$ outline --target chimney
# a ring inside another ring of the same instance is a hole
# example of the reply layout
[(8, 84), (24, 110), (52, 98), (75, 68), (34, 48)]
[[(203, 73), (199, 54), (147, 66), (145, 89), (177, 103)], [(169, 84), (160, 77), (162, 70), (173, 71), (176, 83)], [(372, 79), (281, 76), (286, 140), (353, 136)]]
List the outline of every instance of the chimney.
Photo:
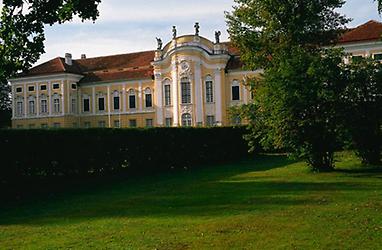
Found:
[(65, 63), (68, 65), (72, 65), (72, 54), (68, 53), (66, 53), (65, 56)]
[(86, 54), (81, 54), (81, 59), (86, 59)]

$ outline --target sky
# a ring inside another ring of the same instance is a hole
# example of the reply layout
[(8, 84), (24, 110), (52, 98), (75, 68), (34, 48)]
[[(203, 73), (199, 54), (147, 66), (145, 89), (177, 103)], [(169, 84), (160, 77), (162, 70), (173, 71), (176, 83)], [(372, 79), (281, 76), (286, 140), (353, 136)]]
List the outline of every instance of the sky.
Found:
[[(171, 38), (171, 30), (173, 25), (177, 25), (178, 35), (194, 33), (194, 23), (199, 22), (201, 27), (200, 35), (213, 40), (215, 30), (221, 30), (222, 34), (221, 41), (229, 40), (223, 11), (231, 11), (235, 0), (194, 0), (190, 1), (168, 0), (102, 0), (100, 7), (100, 15), (96, 22), (87, 21), (83, 23), (79, 20), (64, 24), (46, 27), (46, 35), (45, 52), (37, 64), (59, 56), (63, 57), (67, 53), (71, 53), (75, 59), (80, 58), (82, 53), (90, 57), (126, 53), (156, 49), (156, 42), (155, 37), (161, 37), (165, 45)], [(349, 26), (354, 27), (372, 19), (382, 21), (382, 17), (378, 15), (376, 4), (373, 0), (348, 0), (340, 12), (353, 19)]]

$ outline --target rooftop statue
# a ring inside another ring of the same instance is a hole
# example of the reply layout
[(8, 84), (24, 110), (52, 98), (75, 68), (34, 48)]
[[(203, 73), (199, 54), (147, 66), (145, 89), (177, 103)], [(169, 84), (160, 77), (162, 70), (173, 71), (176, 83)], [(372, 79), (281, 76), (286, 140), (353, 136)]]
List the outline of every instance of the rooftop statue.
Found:
[(199, 36), (200, 30), (200, 26), (198, 22), (196, 22), (194, 26), (195, 30), (195, 35), (198, 36)]
[(176, 26), (173, 26), (172, 31), (173, 35), (173, 39), (176, 39), (177, 35), (177, 31)]
[(215, 36), (216, 44), (220, 43), (220, 39), (221, 33), (220, 31), (215, 31)]
[(161, 50), (163, 45), (163, 43), (161, 39), (162, 38), (157, 38), (159, 37), (156, 38), (158, 46), (157, 44), (157, 50)]

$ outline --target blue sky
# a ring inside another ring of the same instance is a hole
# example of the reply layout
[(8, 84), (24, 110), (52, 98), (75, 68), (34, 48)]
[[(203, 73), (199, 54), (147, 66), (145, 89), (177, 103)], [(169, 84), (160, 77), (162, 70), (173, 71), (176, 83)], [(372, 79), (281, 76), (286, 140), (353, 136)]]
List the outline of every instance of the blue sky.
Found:
[[(78, 20), (62, 25), (57, 25), (46, 28), (46, 52), (39, 61), (40, 63), (58, 56), (62, 56), (67, 52), (72, 53), (74, 58), (79, 58), (81, 54), (85, 54), (89, 57), (108, 55), (155, 49), (156, 45), (155, 37), (161, 37), (165, 43), (171, 39), (171, 25), (177, 25), (179, 35), (193, 33), (194, 22), (200, 22), (202, 36), (213, 39), (215, 30), (222, 30), (222, 40), (228, 40), (224, 15), (224, 11), (230, 11), (234, 4), (234, 0), (196, 0), (190, 1), (168, 0), (103, 0), (100, 6), (100, 17), (95, 23), (89, 22), (82, 23)], [(348, 0), (341, 12), (354, 19), (350, 26), (356, 26), (371, 19), (382, 20), (377, 12), (376, 4), (371, 0)]]

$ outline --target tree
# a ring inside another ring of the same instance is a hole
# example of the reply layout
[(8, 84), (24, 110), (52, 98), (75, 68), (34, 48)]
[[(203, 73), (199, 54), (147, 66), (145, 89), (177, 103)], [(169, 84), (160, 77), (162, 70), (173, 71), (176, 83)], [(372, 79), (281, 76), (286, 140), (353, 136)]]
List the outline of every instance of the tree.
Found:
[(382, 0), (378, 0), (374, 0), (375, 3), (377, 1), (378, 7), (378, 11), (381, 15), (382, 11)]
[(99, 14), (98, 10), (98, 6), (101, 0), (8, 0), (4, 0), (1, 12), (0, 29), (0, 86), (1, 84), (0, 99), (2, 104), (0, 107), (2, 110), (10, 108), (9, 101), (9, 88), (7, 79), (23, 71), (27, 71), (40, 57), (44, 50), (44, 44), (45, 38), (44, 29), (44, 25), (53, 25), (57, 23), (61, 24), (72, 20), (74, 16), (78, 16), (83, 21), (89, 19), (95, 21)]
[(250, 71), (260, 68), (265, 70), (261, 78), (252, 80), (252, 87), (255, 91), (255, 100), (252, 108), (245, 107), (252, 113), (247, 116), (250, 121), (252, 132), (249, 137), (251, 142), (255, 145), (255, 141), (260, 141), (262, 145), (285, 149), (296, 156), (304, 158), (314, 170), (324, 171), (334, 169), (333, 154), (338, 145), (337, 136), (339, 132), (338, 121), (338, 97), (343, 90), (346, 77), (343, 70), (342, 61), (343, 54), (339, 50), (321, 49), (324, 45), (329, 45), (335, 41), (350, 20), (334, 11), (345, 3), (341, 0), (309, 0), (305, 1), (293, 0), (286, 1), (280, 0), (236, 0), (237, 5), (232, 13), (227, 15), (230, 36), (232, 40), (241, 50), (242, 59)]
[(358, 155), (362, 160), (364, 164), (372, 164), (377, 165), (381, 163), (382, 149), (382, 64), (370, 58), (366, 58), (353, 61), (347, 65), (347, 69), (349, 77), (347, 83), (346, 89), (342, 97), (345, 109), (344, 116), (345, 126), (349, 132), (352, 141), (352, 145), (355, 149)]

